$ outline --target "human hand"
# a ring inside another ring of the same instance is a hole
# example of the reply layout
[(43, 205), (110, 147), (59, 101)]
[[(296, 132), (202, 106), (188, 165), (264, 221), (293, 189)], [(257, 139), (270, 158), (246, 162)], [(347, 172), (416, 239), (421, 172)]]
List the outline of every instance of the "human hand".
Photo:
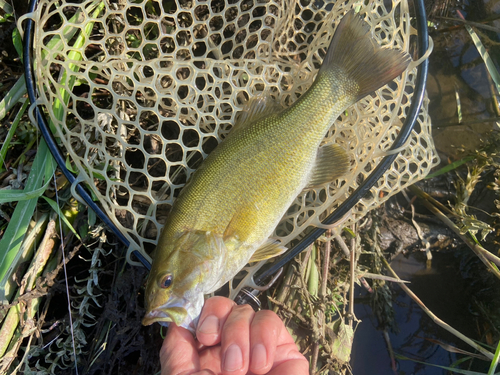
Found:
[(247, 374), (288, 375), (306, 375), (310, 372), (308, 362), (298, 349), (280, 318), (273, 311), (263, 310), (255, 313), (251, 307), (247, 305), (238, 306), (232, 300), (222, 297), (214, 297), (207, 300), (202, 311), (196, 333), (196, 340), (188, 330), (171, 323), (160, 352), (162, 375), (243, 375)]

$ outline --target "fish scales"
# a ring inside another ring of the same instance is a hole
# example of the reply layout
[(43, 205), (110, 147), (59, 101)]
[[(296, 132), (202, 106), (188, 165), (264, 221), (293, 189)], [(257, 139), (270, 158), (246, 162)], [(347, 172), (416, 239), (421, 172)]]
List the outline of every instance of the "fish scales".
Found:
[[(175, 209), (171, 214), (165, 238), (173, 238), (187, 230), (213, 231), (222, 235), (230, 223), (235, 228), (233, 233), (243, 241), (252, 242), (265, 239), (271, 234), (284, 212), (302, 190), (307, 182), (318, 148), (331, 124), (353, 99), (356, 91), (354, 81), (349, 84), (339, 70), (333, 70), (320, 79), (298, 100), (297, 104), (275, 116), (268, 117), (239, 131), (235, 129), (221, 145), (216, 148), (198, 170), (196, 177), (182, 191)], [(353, 86), (352, 94), (342, 88)], [(276, 184), (287, 188), (276, 189)]]
[(142, 324), (173, 322), (194, 331), (203, 303), (203, 295), (213, 292), (233, 277), (246, 263), (278, 255), (285, 249), (268, 238), (299, 193), (306, 188), (327, 183), (346, 173), (349, 167), (349, 155), (338, 145), (319, 146), (335, 119), (348, 107), (364, 96), (386, 84), (404, 71), (410, 60), (408, 55), (400, 51), (380, 47), (371, 37), (368, 26), (353, 12), (349, 12), (339, 24), (321, 67), (313, 84), (290, 108), (282, 109), (271, 99), (263, 96), (251, 100), (240, 124), (236, 125), (223, 142), (212, 152), (191, 177), (175, 202), (162, 233), (155, 253), (146, 291), (146, 314)]

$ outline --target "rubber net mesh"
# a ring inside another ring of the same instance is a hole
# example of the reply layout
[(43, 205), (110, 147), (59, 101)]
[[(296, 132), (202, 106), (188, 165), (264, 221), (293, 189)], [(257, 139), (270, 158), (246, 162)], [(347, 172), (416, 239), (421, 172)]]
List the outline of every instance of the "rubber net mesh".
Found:
[[(381, 2), (293, 0), (135, 0), (73, 1), (41, 0), (36, 12), (35, 62), (40, 100), (48, 112), (58, 139), (69, 154), (69, 159), (117, 226), (132, 242), (130, 250), (138, 249), (146, 255), (151, 253), (174, 200), (191, 174), (226, 135), (237, 121), (246, 102), (256, 95), (272, 95), (286, 108), (309, 88), (321, 63), (336, 24), (347, 11), (357, 6), (381, 45), (409, 50), (411, 32), (409, 8), (405, 2)], [(410, 105), (416, 77), (416, 67), (412, 66), (403, 76), (352, 106), (332, 126), (324, 142), (336, 142), (349, 151), (352, 165), (349, 174), (344, 178), (298, 196), (276, 229), (274, 237), (285, 244), (298, 236), (319, 217), (323, 218), (349, 196), (372, 171), (391, 146), (398, 133)], [(410, 140), (389, 169), (367, 196), (358, 203), (344, 225), (358, 220), (393, 194), (424, 177), (438, 161), (431, 137), (426, 98)]]

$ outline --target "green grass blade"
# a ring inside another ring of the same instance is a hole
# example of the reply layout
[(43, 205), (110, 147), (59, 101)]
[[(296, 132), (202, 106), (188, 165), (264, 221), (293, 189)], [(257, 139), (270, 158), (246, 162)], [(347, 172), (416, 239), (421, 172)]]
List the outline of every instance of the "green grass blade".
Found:
[(0, 331), (1, 335), (0, 336), (0, 357), (3, 357), (11, 341), (15, 331), (18, 326), (19, 322), (19, 317), (21, 313), (19, 305), (16, 305), (9, 309), (7, 314), (3, 322), (2, 327)]
[(4, 0), (0, 0), (0, 9), (2, 9), (5, 13), (10, 14), (12, 14), (14, 11), (13, 7), (8, 3)]
[(13, 44), (15, 48), (17, 53), (21, 60), (22, 63), (23, 61), (23, 44), (20, 32), (19, 31), (16, 26), (12, 33), (12, 38)]
[[(53, 266), (53, 262), (48, 262), (50, 257), (55, 250), (53, 246), (47, 246), (47, 242), (57, 229), (55, 222), (52, 220), (44, 234), (42, 241), (34, 246), (34, 241), (28, 246), (37, 247), (35, 254), (28, 269), (23, 278), (25, 285), (25, 292), (34, 289), (36, 281), (43, 271), (52, 265), (54, 270), (56, 262)], [(18, 328), (21, 315), (22, 315), (18, 303), (10, 308), (6, 314), (3, 310), (0, 315), (6, 315), (5, 319), (2, 318), (3, 322), (0, 331), (0, 358), (7, 351), (9, 347), (15, 347), (26, 333), (26, 326)], [(36, 298), (26, 301), (26, 307), (24, 321), (28, 318), (33, 318), (39, 306), (40, 298)], [(39, 222), (47, 223), (49, 214), (44, 214)], [(16, 294), (17, 299), (20, 295), (20, 289)]]
[(18, 201), (24, 201), (36, 198), (42, 195), (46, 190), (50, 182), (51, 181), (47, 181), (42, 187), (32, 190), (26, 191), (27, 189), (20, 190), (8, 189), (4, 189), (0, 190), (0, 204), (13, 202)]
[(14, 135), (18, 125), (25, 111), (29, 104), (29, 101), (26, 99), (21, 108), (17, 114), (12, 124), (4, 141), (0, 150), (0, 171), (2, 171), (4, 164), (6, 155), (11, 141)]
[(26, 183), (25, 189), (21, 190), (5, 189), (0, 189), (0, 203), (5, 203), (25, 201), (31, 199), (37, 198), (43, 194), (46, 190), (51, 180), (54, 171), (50, 163), (46, 163), (43, 177), (45, 182), (43, 186), (35, 189), (30, 189), (30, 185)]
[[(6, 301), (6, 286), (11, 278), (13, 271), (17, 269), (20, 257), (20, 250), (27, 230), (37, 204), (37, 198), (33, 196), (42, 194), (50, 180), (55, 170), (56, 164), (47, 147), (46, 142), (41, 142), (25, 188), (23, 192), (0, 191), (0, 200), (8, 197), (9, 201), (20, 199), (20, 194), (27, 195), (27, 200), (19, 201), (5, 233), (0, 243), (0, 301)], [(75, 36), (76, 40), (72, 47), (76, 49), (83, 46), (94, 25), (94, 22), (88, 22), (83, 31), (79, 27), (69, 26), (63, 29), (64, 37), (67, 41)], [(20, 89), (24, 95), (26, 89), (23, 80), (17, 82), (14, 88), (8, 92), (8, 96), (0, 104), (0, 119), (4, 117), (9, 109), (20, 99)], [(59, 89), (60, 96), (59, 100), (55, 100), (52, 106), (53, 113), (56, 119), (61, 120), (70, 98), (70, 93), (64, 89)], [(59, 53), (64, 46), (61, 36), (53, 38), (41, 52), (41, 59), (39, 63), (44, 63), (48, 53)], [(63, 73), (60, 81), (67, 88), (72, 89), (76, 81), (73, 71), (80, 70), (76, 64), (69, 63), (68, 68)], [(74, 233), (79, 237), (74, 229), (55, 202), (47, 198), (47, 201)], [(99, 0), (95, 0), (91, 5), (94, 18), (104, 9), (106, 2)], [(82, 57), (80, 52), (72, 50), (68, 53), (68, 61), (80, 61)], [(17, 316), (15, 309), (11, 309), (8, 313)], [(82, 14), (75, 14), (75, 20)], [(21, 83), (22, 88), (16, 86)], [(50, 126), (53, 130), (53, 121)]]
[(495, 65), (486, 49), (482, 43), (479, 37), (476, 32), (472, 28), (472, 27), (465, 23), (465, 27), (469, 33), (479, 53), (482, 58), (491, 77), (494, 82), (498, 92), (500, 93), (500, 74), (496, 68)]
[(0, 204), (20, 201), (24, 201), (37, 198), (45, 192), (48, 186), (48, 182), (46, 184), (39, 188), (29, 191), (25, 191), (28, 189), (18, 190), (10, 189), (6, 189), (0, 190)]
[[(45, 61), (47, 54), (56, 51), (61, 51), (64, 47), (64, 43), (59, 34), (55, 34), (50, 40), (47, 44), (47, 49), (42, 49), (41, 53), (42, 61)], [(81, 29), (77, 27), (73, 26), (64, 26), (62, 34), (65, 40), (72, 40), (76, 33), (81, 31)], [(94, 8), (99, 5), (101, 11), (105, 7), (105, 3), (99, 0), (98, 0), (88, 5), (88, 8), (86, 8), (85, 13), (91, 13)], [(71, 24), (77, 24), (82, 22), (78, 20), (82, 15), (85, 12), (79, 8), (78, 8), (77, 12), (67, 21)]]
[[(411, 358), (409, 358), (399, 354), (396, 354), (396, 357), (401, 360), (407, 360), (418, 363), (447, 370), (453, 373), (467, 375), (485, 375), (487, 374), (483, 373), (467, 370), (460, 369), (444, 366), (434, 364), (416, 360)], [(500, 373), (495, 373), (497, 374), (490, 374), (493, 375), (500, 375)]]
[[(84, 30), (78, 36), (73, 46), (74, 50), (72, 49), (68, 54), (67, 60), (80, 61), (82, 58), (82, 54), (77, 50), (85, 44), (86, 39), (93, 29), (94, 22), (88, 22), (85, 26)], [(60, 88), (60, 99), (54, 100), (53, 109), (54, 114), (57, 119), (62, 119), (67, 106), (70, 96), (65, 88)], [(68, 64), (69, 69), (64, 71), (60, 80), (60, 84), (68, 81), (67, 86), (70, 90), (74, 87), (77, 77), (70, 73), (79, 71), (79, 66), (75, 64)], [(105, 2), (94, 2), (97, 6), (93, 13), (93, 17), (97, 17), (104, 8), (105, 6)]]
[[(464, 356), (456, 360), (450, 364), (450, 367), (455, 368), (464, 363), (473, 359), (472, 357), (468, 356)], [(478, 344), (480, 344), (479, 341)]]
[(493, 375), (498, 363), (500, 355), (500, 340), (497, 346), (495, 354), (490, 366), (490, 368), (488, 372), (488, 375)]
[(456, 169), (462, 165), (466, 163), (476, 159), (476, 156), (469, 156), (462, 159), (449, 164), (435, 172), (426, 176), (425, 179), (427, 179), (435, 177), (449, 172), (452, 170)]
[(55, 201), (44, 196), (43, 195), (43, 199), (48, 202), (51, 207), (58, 215), (66, 225), (74, 234), (81, 242), (81, 238), (79, 235), (62, 211)]
[(317, 296), (319, 289), (319, 272), (316, 264), (317, 252), (318, 251), (316, 246), (313, 246), (312, 252), (308, 262), (308, 268), (310, 271), (307, 280), (309, 293), (313, 296)]
[[(44, 234), (46, 229), (49, 215), (47, 212), (38, 217), (36, 221), (32, 220), (31, 219), (30, 226), (19, 250), (20, 253), (19, 264), (24, 263), (28, 263), (33, 256), (35, 249), (41, 238)], [(4, 287), (5, 291), (6, 300), (11, 301), (14, 294), (18, 295), (18, 280), (14, 280), (13, 278), (7, 278), (4, 283), (0, 284)], [(2, 321), (7, 313), (7, 310), (0, 310), (0, 321)], [(16, 271), (24, 272), (24, 267), (19, 267)]]
[(17, 103), (18, 103), (22, 96), (26, 93), (27, 89), (26, 88), (24, 74), (23, 74), (5, 96), (0, 103), (0, 121), (4, 118), (9, 110)]
[[(12, 273), (17, 267), (21, 255), (19, 251), (37, 204), (37, 198), (18, 202), (18, 203), (5, 232), (0, 242), (0, 300), (4, 301), (7, 300), (5, 286)], [(32, 191), (40, 188), (49, 172), (54, 173), (56, 167), (56, 163), (49, 151), (45, 142), (41, 141), (30, 173), (28, 177), (25, 190)]]

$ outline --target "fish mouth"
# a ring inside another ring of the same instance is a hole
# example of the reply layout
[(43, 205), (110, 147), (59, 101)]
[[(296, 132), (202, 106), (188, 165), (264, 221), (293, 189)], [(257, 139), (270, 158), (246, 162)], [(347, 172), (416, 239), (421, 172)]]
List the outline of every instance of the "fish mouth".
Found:
[(177, 326), (185, 328), (189, 330), (194, 333), (197, 323), (198, 318), (194, 319), (189, 315), (187, 310), (183, 307), (170, 307), (168, 308), (160, 308), (152, 310), (146, 313), (142, 321), (143, 326), (150, 325), (156, 322), (163, 326), (167, 326), (168, 327), (170, 323), (174, 322)]
[(183, 307), (169, 307), (167, 308), (160, 308), (154, 309), (146, 313), (145, 317), (143, 319), (143, 325), (146, 321), (147, 325), (151, 324), (155, 322), (166, 323), (174, 322), (176, 325), (180, 326), (185, 321), (188, 316), (187, 310)]
[(142, 321), (142, 325), (147, 326), (157, 322), (163, 326), (167, 326), (168, 328), (169, 323), (174, 322), (174, 320), (167, 314), (163, 311), (159, 310), (155, 310), (148, 312), (144, 317)]
[(170, 323), (174, 322), (177, 326), (185, 328), (194, 333), (196, 328), (199, 317), (203, 306), (204, 300), (202, 293), (195, 293), (188, 298), (172, 296), (165, 304), (158, 304), (155, 306), (151, 304), (147, 305), (146, 309), (146, 313), (142, 321), (142, 325), (150, 325), (156, 322), (164, 326), (169, 326)]

